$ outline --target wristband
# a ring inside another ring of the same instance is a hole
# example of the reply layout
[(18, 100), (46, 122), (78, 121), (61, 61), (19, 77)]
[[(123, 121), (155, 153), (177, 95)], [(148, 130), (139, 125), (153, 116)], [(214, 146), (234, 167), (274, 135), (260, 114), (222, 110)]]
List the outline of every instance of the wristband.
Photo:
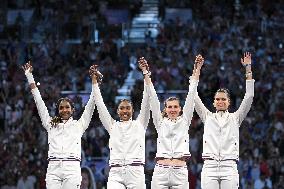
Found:
[(243, 64), (244, 68), (245, 67), (251, 66), (251, 64)]
[(247, 77), (250, 75), (252, 75), (252, 72), (248, 72), (244, 75)]
[(143, 71), (143, 75), (145, 76), (146, 75), (151, 76), (151, 72), (146, 70), (147, 71)]
[(26, 76), (29, 84), (35, 83), (34, 77), (33, 77), (32, 73), (28, 70), (26, 70), (25, 73)]

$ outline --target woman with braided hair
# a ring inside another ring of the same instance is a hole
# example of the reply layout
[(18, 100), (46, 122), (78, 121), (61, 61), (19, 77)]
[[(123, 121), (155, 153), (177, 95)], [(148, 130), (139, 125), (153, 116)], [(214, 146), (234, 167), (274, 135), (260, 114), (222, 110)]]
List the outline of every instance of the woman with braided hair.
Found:
[[(56, 116), (52, 118), (50, 116), (47, 108), (35, 83), (32, 73), (33, 68), (30, 62), (28, 62), (22, 67), (24, 71), (31, 89), (41, 121), (48, 134), (48, 143), (49, 147), (48, 156), (48, 165), (46, 177), (46, 185), (47, 189), (79, 189), (81, 184), (81, 169), (80, 165), (81, 157), (81, 138), (84, 132), (87, 128), (91, 120), (95, 105), (93, 87), (90, 98), (80, 119), (75, 121), (73, 118), (74, 106), (72, 102), (69, 98), (60, 98), (56, 106), (57, 110)], [(94, 85), (94, 74), (91, 74), (92, 82)], [(91, 66), (90, 71), (91, 69), (95, 66)]]
[(64, 101), (68, 103), (69, 103), (70, 107), (71, 107), (72, 113), (72, 115), (75, 110), (75, 107), (73, 102), (70, 98), (66, 97), (65, 97), (58, 99), (58, 100), (55, 106), (55, 114), (52, 118), (50, 124), (51, 122), (52, 127), (56, 127), (59, 123), (63, 122), (63, 118), (65, 116), (61, 114), (63, 113), (59, 113), (60, 104), (64, 102)]

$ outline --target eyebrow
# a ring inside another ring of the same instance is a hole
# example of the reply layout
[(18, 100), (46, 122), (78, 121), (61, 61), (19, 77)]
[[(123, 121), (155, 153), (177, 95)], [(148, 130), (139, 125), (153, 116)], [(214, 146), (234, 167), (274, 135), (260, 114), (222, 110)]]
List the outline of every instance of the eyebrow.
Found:
[(124, 107), (122, 108), (128, 107), (132, 107), (130, 105), (126, 105), (126, 106), (121, 105), (121, 106), (118, 107), (120, 108)]
[(169, 105), (166, 107), (179, 107), (179, 105)]
[(59, 108), (66, 107), (70, 107), (72, 106), (68, 105), (63, 106), (65, 105), (60, 105)]

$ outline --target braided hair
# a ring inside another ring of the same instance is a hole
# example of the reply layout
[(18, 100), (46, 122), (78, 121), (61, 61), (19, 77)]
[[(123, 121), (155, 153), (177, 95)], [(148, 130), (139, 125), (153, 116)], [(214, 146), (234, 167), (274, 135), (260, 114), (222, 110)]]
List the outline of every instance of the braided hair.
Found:
[(59, 106), (62, 101), (67, 101), (70, 105), (73, 110), (75, 107), (75, 106), (71, 99), (67, 97), (63, 97), (65, 98), (61, 98), (57, 101), (56, 105), (55, 116), (53, 117), (52, 118), (50, 122), (52, 126), (52, 127), (56, 127), (57, 125), (63, 121), (62, 118), (59, 113)]
[[(174, 96), (167, 98), (164, 102), (164, 108), (162, 112), (162, 117), (165, 118), (163, 117), (168, 117), (167, 112), (166, 114), (167, 102), (171, 101), (175, 101), (175, 100), (179, 102), (179, 106), (180, 104), (180, 99), (177, 97), (172, 97)], [(182, 115), (183, 111), (182, 113), (182, 109), (180, 112), (180, 115)]]

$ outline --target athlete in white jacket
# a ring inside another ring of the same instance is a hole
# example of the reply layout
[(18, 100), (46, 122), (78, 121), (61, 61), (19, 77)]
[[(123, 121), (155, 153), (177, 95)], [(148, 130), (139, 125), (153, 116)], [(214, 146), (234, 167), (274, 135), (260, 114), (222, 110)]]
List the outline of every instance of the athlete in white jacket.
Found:
[(158, 134), (157, 145), (157, 152), (156, 157), (157, 163), (154, 169), (151, 185), (151, 188), (156, 189), (166, 189), (170, 188), (181, 189), (189, 189), (188, 172), (186, 164), (186, 159), (190, 157), (189, 146), (189, 137), (188, 132), (194, 109), (194, 97), (197, 92), (197, 87), (199, 78), (200, 70), (204, 62), (200, 62), (197, 66), (196, 71), (192, 77), (185, 103), (182, 115), (181, 114), (181, 108), (179, 99), (175, 97), (171, 97), (166, 100), (163, 112), (161, 114), (159, 100), (152, 83), (150, 85), (150, 106), (152, 113), (154, 124)]
[[(198, 94), (195, 99), (195, 108), (203, 123), (204, 123), (203, 146), (203, 151), (202, 156), (204, 160), (201, 176), (201, 185), (202, 189), (237, 189), (239, 185), (239, 177), (236, 163), (239, 159), (239, 127), (249, 111), (253, 101), (254, 91), (254, 80), (252, 79), (251, 62), (251, 54), (247, 52), (241, 60), (241, 62), (246, 69), (246, 92), (243, 100), (238, 110), (232, 114), (227, 111), (230, 104), (230, 100), (229, 91), (226, 89), (220, 89), (215, 93), (213, 106), (217, 109), (215, 113), (209, 111), (203, 104)], [(204, 60), (202, 56), (199, 56), (197, 62), (203, 62)]]
[[(78, 120), (73, 120), (74, 107), (72, 101), (68, 98), (60, 98), (56, 106), (57, 110), (56, 116), (54, 118), (50, 117), (46, 106), (35, 83), (32, 73), (32, 66), (29, 62), (24, 65), (23, 68), (32, 92), (38, 111), (42, 123), (48, 134), (48, 143), (49, 147), (48, 156), (48, 165), (46, 177), (46, 185), (47, 189), (79, 189), (81, 182), (81, 170), (80, 166), (81, 156), (81, 138), (84, 132), (87, 128), (91, 120), (95, 106), (94, 99), (94, 85), (93, 86), (90, 98), (80, 119)], [(92, 75), (92, 83), (94, 84), (94, 75)]]
[[(107, 189), (146, 189), (144, 172), (145, 156), (145, 134), (148, 124), (150, 116), (150, 110), (148, 90), (149, 80), (150, 73), (146, 69), (146, 65), (138, 65), (143, 72), (144, 78), (144, 87), (142, 103), (140, 112), (136, 120), (132, 120), (133, 110), (132, 103), (128, 100), (123, 100), (119, 103), (117, 111), (120, 118), (119, 121), (114, 120), (109, 113), (104, 103), (98, 84), (95, 85), (95, 101), (99, 114), (100, 119), (103, 125), (110, 135), (109, 143), (110, 153), (110, 161), (109, 159), (110, 170), (107, 185)], [(92, 71), (97, 74), (97, 68)]]

